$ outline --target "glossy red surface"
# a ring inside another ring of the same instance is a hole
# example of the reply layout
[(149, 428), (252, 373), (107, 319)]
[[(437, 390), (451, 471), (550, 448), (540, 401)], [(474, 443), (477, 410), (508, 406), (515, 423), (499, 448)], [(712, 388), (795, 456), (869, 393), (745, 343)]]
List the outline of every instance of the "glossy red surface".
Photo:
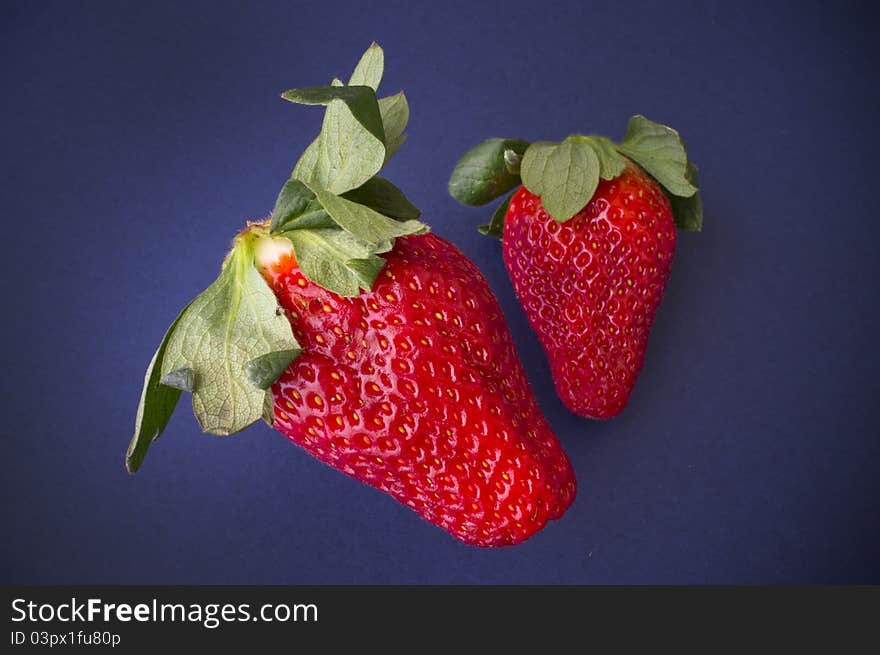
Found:
[(544, 209), (539, 198), (522, 186), (512, 198), (504, 223), (503, 250), (505, 264), (521, 303), (548, 356), (557, 392), (567, 407), (578, 415), (607, 419), (619, 413), (626, 404), (643, 363), (650, 328), (661, 301), (675, 249), (676, 233), (669, 202), (658, 185), (639, 169), (632, 165), (612, 181), (601, 180), (591, 202), (580, 212), (564, 223), (556, 222)]
[(398, 239), (372, 291), (355, 298), (343, 298), (307, 281), (289, 254), (264, 272), (305, 350), (274, 385), (275, 428), (316, 457), (355, 478), (384, 491), (464, 542), (485, 546), (512, 544), (526, 539), (565, 511), (575, 496), (575, 482), (570, 463), (536, 404), (499, 306), (480, 271), (450, 243), (430, 234)]

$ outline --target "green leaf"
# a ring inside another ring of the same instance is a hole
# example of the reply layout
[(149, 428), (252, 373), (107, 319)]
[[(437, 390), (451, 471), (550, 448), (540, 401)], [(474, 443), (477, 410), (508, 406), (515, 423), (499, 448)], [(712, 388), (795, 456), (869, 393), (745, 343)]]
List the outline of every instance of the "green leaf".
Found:
[(582, 141), (567, 139), (559, 144), (551, 144), (544, 142), (533, 144), (526, 150), (521, 166), (522, 182), (531, 192), (541, 196), (543, 206), (554, 219), (561, 222), (568, 220), (582, 209), (593, 196), (599, 181), (599, 160), (593, 148)]
[(273, 394), (269, 393), (264, 394), (264, 398), (262, 414), (262, 418), (270, 427), (274, 426), (274, 411), (275, 411)]
[(245, 367), (245, 375), (249, 382), (259, 389), (269, 389), (273, 384), (287, 368), (292, 361), (301, 353), (301, 349), (294, 349), (290, 350), (273, 351), (260, 356), (248, 362)]
[[(375, 92), (381, 80), (384, 66), (384, 55), (382, 49), (374, 43), (362, 56), (346, 87), (338, 80), (334, 80), (331, 87), (323, 87), (324, 93), (340, 97), (329, 101), (319, 136), (308, 146), (292, 172), (292, 177), (338, 194), (357, 188), (373, 177), (407, 139), (404, 133), (409, 117), (409, 109), (405, 94), (400, 93), (375, 101)], [(378, 123), (381, 128), (381, 138), (377, 138), (380, 130), (369, 121), (365, 123), (354, 115), (351, 107), (344, 102), (344, 95), (351, 92), (342, 90), (357, 88), (372, 88), (374, 101), (378, 109)]]
[(302, 229), (325, 228), (337, 227), (335, 222), (324, 209), (320, 204), (316, 198), (310, 205), (308, 211), (286, 223), (283, 227), (273, 234), (284, 232), (295, 229)]
[(389, 160), (407, 138), (404, 132), (409, 120), (409, 108), (407, 100), (402, 91), (392, 96), (381, 98), (378, 102), (386, 137), (385, 142), (386, 146), (385, 163)]
[(315, 186), (310, 186), (311, 190), (315, 193), (316, 197), (331, 218), (343, 229), (357, 239), (374, 246), (395, 237), (426, 232), (428, 227), (416, 220), (396, 221), (381, 214), (363, 205), (347, 200), (328, 191), (323, 190)]
[(506, 215), (513, 193), (511, 193), (497, 207), (489, 223), (479, 227), (478, 230), (481, 234), (501, 240), (503, 237), (503, 228)]
[(367, 86), (377, 91), (383, 75), (384, 69), (384, 52), (378, 44), (373, 42), (360, 59), (348, 82), (349, 86)]
[(687, 157), (684, 145), (677, 131), (667, 126), (651, 121), (643, 116), (637, 115), (630, 119), (626, 135), (617, 148), (623, 154), (632, 159), (654, 178), (671, 194), (676, 196), (689, 197), (696, 193), (697, 189), (688, 179), (687, 170)]
[(529, 145), (523, 156), (520, 173), (524, 186), (533, 193), (540, 196), (543, 190), (544, 173), (550, 155), (559, 144), (551, 142), (536, 142)]
[[(684, 197), (667, 194), (671, 204), (675, 223), (678, 228), (690, 231), (700, 231), (702, 226), (702, 203), (699, 190), (691, 196)], [(687, 166), (687, 175), (688, 179), (695, 187), (699, 186), (696, 174), (697, 170), (695, 166), (689, 162)]]
[[(346, 86), (336, 79), (330, 87), (296, 89), (284, 94), (290, 100), (327, 105), (321, 133), (308, 147), (294, 169), (292, 177), (302, 185), (290, 184), (290, 198), (279, 196), (281, 218), (272, 225), (272, 233), (289, 239), (303, 274), (317, 284), (343, 296), (357, 296), (361, 289), (370, 289), (385, 262), (378, 254), (391, 250), (395, 238), (427, 231), (427, 226), (416, 220), (420, 212), (395, 185), (375, 175), (404, 141), (409, 109), (405, 94), (399, 93), (376, 101), (375, 92), (382, 78), (384, 58), (381, 48), (374, 44), (363, 56)], [(352, 96), (353, 92), (363, 95), (368, 89), (376, 111), (366, 112), (366, 100)]]
[[(291, 174), (291, 178), (306, 181), (312, 181), (318, 183), (322, 183), (328, 179), (329, 172), (325, 163), (320, 161), (322, 146), (322, 140), (320, 133), (308, 146), (298, 160)], [(325, 112), (324, 123), (327, 123), (327, 117)], [(330, 109), (328, 106), (328, 113)]]
[(345, 192), (341, 197), (356, 203), (363, 205), (392, 218), (404, 220), (411, 219), (417, 219), (420, 215), (420, 210), (411, 203), (400, 189), (386, 179), (374, 176), (358, 188)]
[[(342, 193), (359, 186), (379, 171), (386, 160), (386, 146), (355, 119), (346, 105), (340, 101), (331, 101), (326, 110), (321, 132), (305, 151), (292, 172), (291, 176), (304, 182), (313, 183), (334, 193)], [(332, 83), (337, 86), (343, 85), (338, 79)]]
[(448, 185), (449, 193), (460, 203), (473, 206), (485, 204), (501, 196), (520, 184), (520, 176), (510, 171), (505, 160), (505, 151), (510, 150), (518, 154), (524, 154), (529, 145), (526, 141), (495, 138), (484, 141), (465, 153), (457, 163), (451, 175)]
[(262, 417), (266, 391), (250, 382), (247, 369), (249, 363), (271, 353), (280, 353), (280, 359), (300, 350), (285, 315), (277, 311), (278, 303), (271, 289), (253, 265), (252, 235), (246, 234), (237, 238), (236, 245), (217, 279), (185, 309), (169, 338), (161, 365), (162, 376), (183, 369), (192, 369), (194, 377), (192, 402), (194, 412), (203, 430), (212, 434), (227, 435), (240, 430)]
[(341, 296), (352, 297), (359, 295), (361, 289), (370, 290), (385, 261), (375, 253), (390, 250), (392, 242), (388, 241), (372, 246), (367, 244), (341, 229), (336, 227), (321, 229), (293, 230), (284, 234), (292, 242), (298, 265), (305, 276), (317, 284)]
[(169, 339), (179, 323), (182, 315), (187, 311), (189, 304), (171, 324), (152, 358), (145, 374), (144, 383), (136, 415), (134, 433), (127, 450), (125, 464), (129, 473), (135, 473), (139, 468), (151, 443), (161, 435), (170, 419), (181, 395), (180, 390), (161, 384), (161, 363), (164, 357)]
[(387, 143), (386, 149), (385, 164), (393, 156), (406, 141), (408, 137), (406, 133), (400, 135)]
[[(379, 171), (383, 164), (402, 143), (405, 137), (401, 136), (406, 121), (397, 133), (386, 117), (387, 105), (400, 103), (400, 98), (391, 103), (386, 98), (378, 101), (380, 117), (384, 130), (387, 147), (366, 128), (357, 121), (343, 101), (330, 101), (325, 114), (321, 134), (308, 146), (295, 167), (291, 177), (298, 179), (313, 182), (336, 193), (342, 193), (360, 185)], [(373, 43), (362, 56), (349, 81), (349, 86), (366, 86), (376, 91), (380, 83), (384, 67), (384, 53), (378, 45)], [(341, 80), (334, 80), (332, 84), (335, 88), (343, 86)]]
[(402, 219), (419, 213), (390, 181), (374, 178), (354, 192), (353, 199), (341, 197), (314, 186), (309, 188), (333, 222), (333, 226), (304, 229), (299, 220), (291, 224), (291, 228), (280, 234), (291, 241), (298, 264), (304, 275), (317, 284), (342, 296), (352, 297), (371, 288), (385, 261), (376, 255), (390, 250), (396, 237), (426, 232), (428, 227), (414, 219), (395, 220), (365, 205), (370, 204)]
[(384, 145), (385, 135), (380, 112), (374, 89), (368, 86), (331, 86), (307, 87), (291, 89), (282, 93), (282, 98), (295, 103), (307, 105), (328, 105), (332, 102), (338, 100), (344, 102), (352, 116), (359, 123), (380, 142)]
[(346, 262), (347, 267), (355, 273), (358, 277), (361, 288), (367, 291), (371, 289), (379, 273), (386, 262), (383, 258), (376, 256), (359, 259), (351, 259)]
[(626, 159), (619, 154), (614, 143), (609, 139), (599, 136), (589, 136), (587, 137), (574, 137), (574, 138), (583, 140), (592, 147), (599, 161), (599, 174), (602, 179), (609, 180), (616, 178), (625, 170), (627, 164)]
[(300, 180), (290, 179), (283, 186), (276, 200), (275, 206), (272, 211), (271, 232), (283, 231), (288, 224), (307, 213), (322, 209), (316, 201), (315, 196)]

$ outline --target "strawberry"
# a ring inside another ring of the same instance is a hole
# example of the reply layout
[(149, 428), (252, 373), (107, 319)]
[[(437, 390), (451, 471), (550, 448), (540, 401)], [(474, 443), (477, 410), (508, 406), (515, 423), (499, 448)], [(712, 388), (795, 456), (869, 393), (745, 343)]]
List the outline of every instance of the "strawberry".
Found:
[(603, 418), (615, 416), (626, 404), (642, 364), (650, 327), (666, 284), (675, 247), (676, 236), (670, 205), (659, 186), (639, 169), (630, 165), (616, 180), (602, 180), (588, 205), (569, 220), (561, 224), (548, 215), (539, 198), (522, 186), (512, 197), (505, 219), (503, 247), (504, 262), (533, 329), (546, 349), (558, 394), (568, 408), (579, 415)]
[(305, 152), (277, 198), (270, 220), (250, 224), (238, 234), (217, 280), (185, 308), (169, 329), (148, 369), (126, 465), (137, 471), (149, 446), (165, 427), (182, 391), (193, 393), (193, 409), (204, 431), (231, 435), (261, 418), (313, 456), (348, 475), (385, 492), (465, 543), (481, 546), (502, 546), (521, 542), (564, 513), (575, 496), (575, 482), (570, 463), (536, 404), (496, 299), (478, 269), (452, 245), (428, 231), (417, 210), (396, 186), (375, 174), (403, 141), (408, 109), (403, 94), (380, 99), (374, 95), (382, 73), (383, 53), (374, 43), (361, 60), (348, 84), (292, 89), (282, 96), (297, 103), (328, 105), (322, 132)]
[(319, 459), (387, 493), (467, 543), (490, 546), (518, 543), (541, 528), (549, 518), (558, 518), (574, 497), (574, 477), (567, 459), (535, 403), (498, 304), (479, 270), (451, 244), (430, 233), (398, 239), (371, 291), (353, 298), (341, 297), (307, 280), (289, 253), (263, 266), (264, 274), (290, 318), (293, 330), (304, 351), (273, 385), (275, 428)]
[(449, 182), (450, 194), (465, 205), (481, 205), (523, 184), (505, 199), (481, 232), (502, 239), (503, 258), (517, 296), (548, 357), (556, 390), (563, 403), (575, 414), (603, 420), (617, 415), (626, 405), (643, 364), (649, 333), (669, 276), (676, 243), (676, 227), (699, 231), (703, 215), (694, 166), (689, 161), (677, 131), (635, 115), (621, 144), (597, 136), (573, 136), (560, 143), (491, 139), (470, 150), (458, 163)]

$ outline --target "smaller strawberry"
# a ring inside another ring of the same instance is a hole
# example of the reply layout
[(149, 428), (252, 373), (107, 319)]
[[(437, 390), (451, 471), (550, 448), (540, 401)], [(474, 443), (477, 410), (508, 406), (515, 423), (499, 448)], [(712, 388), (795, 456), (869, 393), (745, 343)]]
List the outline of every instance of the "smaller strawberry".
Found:
[(703, 213), (694, 164), (690, 163), (677, 131), (639, 116), (631, 117), (626, 136), (618, 145), (601, 136), (571, 136), (559, 143), (493, 139), (483, 142), (464, 155), (453, 172), (448, 186), (452, 196), (464, 205), (482, 205), (523, 184), (503, 201), (481, 233), (502, 239), (503, 260), (528, 319), (546, 350), (558, 395), (571, 411), (584, 417), (609, 418), (619, 413), (626, 405), (643, 363), (649, 333), (669, 275), (676, 242), (676, 229), (700, 230)]

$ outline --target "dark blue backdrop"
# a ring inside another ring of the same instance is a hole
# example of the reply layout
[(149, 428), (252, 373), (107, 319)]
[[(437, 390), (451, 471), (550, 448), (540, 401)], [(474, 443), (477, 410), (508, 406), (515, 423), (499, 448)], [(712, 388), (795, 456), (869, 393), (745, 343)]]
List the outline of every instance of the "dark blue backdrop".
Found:
[[(2, 504), (2, 583), (639, 583), (880, 582), (880, 447), (877, 440), (878, 210), (875, 166), (880, 81), (867, 4), (801, 3), (446, 2), (78, 3), (2, 3), (0, 18), (3, 248)], [(392, 500), (314, 461), (263, 424), (227, 439), (201, 435), (185, 401), (137, 476), (127, 476), (122, 465), (145, 367), (169, 322), (183, 305), (213, 279), (231, 238), (245, 219), (265, 216), (299, 152), (319, 129), (321, 111), (284, 103), (278, 92), (346, 74), (374, 38), (387, 50), (386, 92), (406, 89), (413, 110), (409, 141), (388, 170), (441, 236), (451, 239), (482, 268), (503, 307), (541, 405), (570, 455), (580, 482), (579, 497), (566, 516), (520, 547), (490, 551), (463, 546)], [(569, 415), (555, 396), (542, 352), (514, 296), (496, 244), (475, 232), (488, 213), (459, 207), (446, 195), (446, 177), (462, 151), (487, 136), (557, 139), (577, 130), (620, 136), (633, 112), (679, 127), (699, 167), (706, 211), (704, 232), (683, 235), (640, 382), (624, 415), (602, 424)]]

